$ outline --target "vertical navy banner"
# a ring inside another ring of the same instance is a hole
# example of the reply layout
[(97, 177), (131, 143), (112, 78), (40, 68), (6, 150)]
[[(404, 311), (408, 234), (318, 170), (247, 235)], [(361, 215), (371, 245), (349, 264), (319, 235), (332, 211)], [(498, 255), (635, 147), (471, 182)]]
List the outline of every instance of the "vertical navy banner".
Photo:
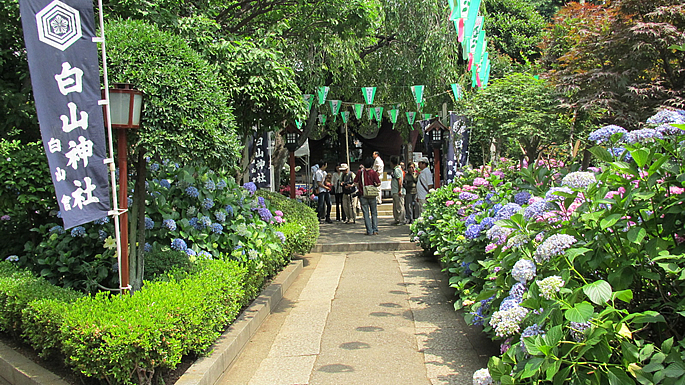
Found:
[(253, 148), (254, 154), (254, 158), (249, 167), (249, 174), (250, 180), (259, 188), (269, 188), (271, 185), (271, 181), (270, 172), (271, 162), (269, 148), (269, 133), (265, 132), (260, 136), (256, 138)]
[(107, 166), (103, 162), (106, 157), (106, 144), (102, 108), (98, 103), (101, 95), (97, 44), (91, 41), (95, 34), (93, 3), (89, 0), (20, 0), (20, 9), (34, 97), (43, 141), (65, 229), (105, 217), (110, 209), (110, 201)]

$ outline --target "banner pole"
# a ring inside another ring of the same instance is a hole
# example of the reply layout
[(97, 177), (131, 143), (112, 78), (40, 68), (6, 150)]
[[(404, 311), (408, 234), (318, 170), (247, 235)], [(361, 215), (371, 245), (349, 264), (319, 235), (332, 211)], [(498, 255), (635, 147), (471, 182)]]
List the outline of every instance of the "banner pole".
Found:
[[(93, 38), (94, 41), (101, 44), (101, 52), (103, 71), (104, 99), (99, 102), (105, 107), (106, 125), (108, 139), (109, 157), (105, 162), (109, 164), (110, 180), (112, 191), (112, 204), (113, 210), (109, 212), (113, 217), (114, 221), (117, 255), (119, 278), (119, 289), (121, 293), (131, 288), (128, 282), (128, 266), (123, 266), (128, 263), (128, 258), (122, 258), (125, 252), (122, 252), (122, 247), (128, 248), (128, 245), (122, 245), (121, 238), (120, 215), (126, 211), (119, 211), (117, 188), (116, 190), (116, 171), (114, 163), (114, 153), (113, 136), (111, 122), (111, 116), (109, 86), (107, 66), (107, 61), (105, 36), (103, 0), (98, 0), (98, 6), (100, 33), (100, 37)], [(127, 192), (127, 186), (120, 186), (120, 188)]]
[(351, 171), (351, 167), (349, 153), (349, 140), (348, 127), (348, 123), (345, 123), (345, 127), (346, 145), (346, 158), (348, 166), (348, 167)]

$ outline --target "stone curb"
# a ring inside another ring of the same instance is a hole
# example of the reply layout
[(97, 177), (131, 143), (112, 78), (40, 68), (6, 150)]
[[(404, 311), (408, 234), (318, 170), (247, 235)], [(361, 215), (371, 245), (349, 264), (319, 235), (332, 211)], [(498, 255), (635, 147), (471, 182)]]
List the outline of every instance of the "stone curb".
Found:
[(68, 383), (55, 374), (35, 363), (31, 360), (4, 344), (0, 343), (0, 377), (10, 384), (15, 385), (39, 385), (43, 384), (56, 385), (68, 385)]
[(326, 245), (318, 244), (310, 251), (313, 253), (321, 253), (325, 252), (329, 253), (340, 252), (369, 251), (414, 251), (421, 250), (421, 248), (418, 244), (411, 242), (378, 242), (374, 243), (355, 243), (325, 244)]
[(232, 363), (269, 314), (274, 310), (287, 290), (303, 268), (303, 260), (294, 260), (275, 277), (270, 285), (247, 307), (230, 327), (214, 344), (210, 355), (198, 359), (178, 380), (174, 385), (213, 385), (220, 378), (223, 373)]

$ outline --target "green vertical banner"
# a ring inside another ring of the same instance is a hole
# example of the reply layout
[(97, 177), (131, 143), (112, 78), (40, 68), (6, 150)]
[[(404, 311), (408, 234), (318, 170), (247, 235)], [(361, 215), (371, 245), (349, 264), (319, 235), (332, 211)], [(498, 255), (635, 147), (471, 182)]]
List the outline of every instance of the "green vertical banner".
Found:
[(430, 120), (432, 118), (432, 114), (426, 113), (424, 115), (424, 120)]
[(399, 112), (399, 109), (392, 109), (388, 111), (391, 123), (393, 123), (393, 126), (397, 121), (398, 116)]
[(416, 116), (416, 112), (406, 112), (406, 115), (408, 123), (412, 128), (413, 130), (413, 125), (415, 121)]
[(481, 63), (481, 59), (484, 52), (485, 46), (485, 37), (486, 33), (485, 30), (481, 30), (478, 35), (478, 37), (476, 45), (476, 49), (473, 62), (476, 63)]
[(478, 16), (481, 0), (471, 0), (468, 11), (468, 16), (465, 25), (465, 37), (477, 36), (477, 34), (474, 30)]
[(415, 86), (411, 86), (411, 90), (417, 104), (417, 109), (420, 109), (423, 99), (424, 89), (424, 85), (413, 85)]
[(326, 86), (321, 86), (323, 87), (318, 87), (317, 91), (318, 97), (318, 104), (321, 105), (325, 104), (326, 99), (330, 88)]
[(456, 101), (460, 100), (463, 95), (463, 91), (461, 85), (454, 83), (456, 84), (451, 84), (451, 86), (455, 100)]
[(383, 107), (379, 106), (377, 107), (375, 107), (374, 115), (377, 121), (379, 122), (383, 119), (382, 118)]
[(364, 105), (359, 103), (354, 105), (354, 109), (356, 118), (359, 120), (361, 119), (363, 113), (363, 109)]
[(336, 116), (339, 112), (342, 102), (341, 100), (329, 100), (331, 111), (334, 116)]
[(367, 112), (368, 120), (373, 120), (374, 118), (374, 109), (370, 106), (367, 107)]
[(298, 130), (301, 130), (303, 123), (304, 122), (300, 119), (296, 120), (296, 125)]
[(350, 112), (348, 111), (344, 111), (340, 114), (342, 118), (344, 124), (347, 124), (349, 120)]
[(366, 103), (367, 104), (373, 104), (374, 99), (377, 88), (378, 87), (362, 87), (361, 90)]
[(320, 114), (318, 115), (319, 121), (319, 123), (325, 125), (327, 118), (328, 117), (324, 114)]
[(471, 73), (472, 75), (471, 81), (472, 79), (472, 85), (471, 83), (472, 88), (475, 88), (477, 85), (477, 78), (476, 73), (477, 75), (476, 67), (474, 64), (473, 69)]
[(314, 101), (315, 95), (311, 94), (303, 94), (303, 98), (305, 102), (305, 103), (308, 107), (307, 111), (310, 111), (312, 107)]

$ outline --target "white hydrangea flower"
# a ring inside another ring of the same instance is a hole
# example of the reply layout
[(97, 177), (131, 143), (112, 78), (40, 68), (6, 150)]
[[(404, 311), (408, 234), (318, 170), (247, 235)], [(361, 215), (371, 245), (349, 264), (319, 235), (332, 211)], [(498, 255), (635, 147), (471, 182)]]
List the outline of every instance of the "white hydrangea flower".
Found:
[(548, 300), (554, 299), (556, 293), (558, 293), (565, 283), (561, 277), (557, 276), (550, 276), (540, 281), (536, 281), (538, 287), (540, 291), (539, 295)]
[(473, 374), (473, 385), (492, 385), (493, 381), (489, 372), (487, 368), (482, 368), (484, 369), (480, 369)]
[(512, 276), (515, 280), (519, 282), (524, 283), (533, 279), (536, 275), (536, 266), (531, 260), (521, 259), (514, 264), (512, 271)]

